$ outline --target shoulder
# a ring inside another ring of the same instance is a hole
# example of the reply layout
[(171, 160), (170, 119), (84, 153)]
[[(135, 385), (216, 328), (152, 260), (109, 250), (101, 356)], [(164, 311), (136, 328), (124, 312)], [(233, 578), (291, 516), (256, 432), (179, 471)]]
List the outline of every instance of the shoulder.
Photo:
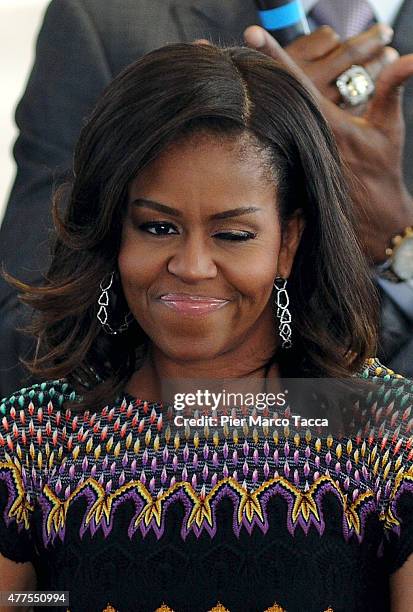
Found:
[[(364, 432), (368, 437), (370, 442), (378, 446), (378, 450), (386, 452), (391, 444), (394, 455), (403, 449), (408, 452), (413, 442), (413, 381), (391, 370), (374, 358), (367, 360), (357, 377), (369, 383), (366, 391), (363, 395), (364, 415), (362, 421), (364, 425)], [(410, 457), (411, 453), (407, 452), (404, 458)]]
[(377, 400), (382, 398), (382, 401), (390, 401), (399, 406), (413, 402), (413, 380), (409, 379), (385, 366), (376, 358), (367, 359), (362, 369), (356, 375), (359, 379), (363, 379), (371, 383), (372, 397)]
[(63, 454), (62, 435), (57, 426), (58, 421), (66, 422), (65, 415), (60, 409), (66, 399), (74, 400), (77, 393), (63, 380), (52, 380), (21, 389), (0, 401), (0, 553), (10, 559), (23, 562), (34, 559), (35, 551), (32, 538), (32, 528), (37, 496), (46, 482), (45, 475), (52, 466), (56, 466)]
[(359, 376), (374, 383), (373, 390), (368, 402), (367, 424), (364, 437), (366, 445), (369, 450), (367, 466), (371, 475), (377, 502), (380, 511), (379, 516), (384, 528), (384, 549), (387, 560), (389, 571), (393, 572), (402, 566), (413, 551), (413, 381), (398, 374), (384, 366), (375, 359), (371, 359), (366, 364)]
[(23, 466), (36, 465), (41, 469), (53, 449), (62, 453), (70, 435), (77, 429), (79, 416), (72, 416), (70, 408), (64, 403), (76, 401), (79, 397), (76, 392), (64, 379), (45, 381), (17, 391), (8, 397), (0, 399), (0, 468), (8, 467), (17, 474), (22, 470)]
[(380, 362), (378, 358), (374, 357), (365, 361), (362, 368), (357, 374), (357, 376), (365, 378), (369, 378), (382, 379), (386, 381), (395, 380), (401, 381), (405, 381), (406, 384), (410, 383), (413, 388), (413, 380), (409, 379), (389, 368)]
[(65, 401), (75, 401), (78, 396), (72, 386), (64, 379), (58, 380), (51, 380), (38, 383), (26, 388), (23, 388), (0, 400), (0, 416), (6, 416), (15, 414), (17, 410), (24, 412), (30, 408), (47, 406), (50, 402), (56, 406), (62, 407)]

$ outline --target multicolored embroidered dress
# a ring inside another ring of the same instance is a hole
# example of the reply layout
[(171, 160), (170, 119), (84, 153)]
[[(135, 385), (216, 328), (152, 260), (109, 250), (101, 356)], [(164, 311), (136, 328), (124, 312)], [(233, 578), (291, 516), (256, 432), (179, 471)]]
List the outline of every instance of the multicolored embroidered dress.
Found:
[(228, 428), (224, 434), (207, 427), (172, 433), (163, 425), (163, 407), (122, 394), (116, 401), (96, 412), (75, 413), (65, 406), (76, 394), (65, 381), (51, 381), (22, 390), (0, 404), (0, 554), (17, 562), (31, 561), (36, 569), (39, 591), (70, 591), (70, 601), (66, 607), (38, 607), (34, 610), (82, 612), (325, 612), (389, 611), (389, 574), (399, 568), (413, 551), (413, 383), (393, 374), (371, 359), (361, 376), (376, 383), (375, 393), (367, 398), (368, 425), (362, 435), (346, 438), (320, 437), (308, 431), (300, 436), (270, 427), (264, 435), (252, 427)]

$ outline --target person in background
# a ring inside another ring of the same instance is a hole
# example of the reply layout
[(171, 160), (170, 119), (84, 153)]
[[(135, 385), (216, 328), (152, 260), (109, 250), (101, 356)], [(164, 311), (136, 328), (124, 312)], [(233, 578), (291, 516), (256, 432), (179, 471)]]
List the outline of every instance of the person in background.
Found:
[[(228, 44), (240, 43), (247, 27), (259, 21), (253, 0), (196, 0), (183, 3), (177, 0), (113, 0), (102, 7), (100, 0), (53, 0), (48, 8), (38, 40), (35, 63), (25, 92), (16, 112), (16, 119), (20, 132), (14, 151), (17, 164), (17, 174), (0, 232), (0, 260), (9, 272), (27, 281), (41, 281), (49, 262), (49, 232), (51, 225), (51, 201), (53, 188), (63, 180), (71, 165), (74, 144), (82, 126), (103, 89), (125, 66), (148, 51), (169, 42), (206, 38)], [(402, 55), (411, 51), (410, 28), (413, 23), (413, 0), (401, 2), (371, 3), (374, 14), (356, 24), (351, 31), (342, 30), (342, 39), (330, 28), (317, 29), (312, 35), (288, 45), (287, 52), (297, 68), (310, 78), (323, 98), (322, 105), (330, 120), (345, 159), (359, 180), (354, 186), (353, 197), (359, 206), (360, 238), (371, 261), (381, 265), (386, 258), (386, 250), (395, 235), (401, 235), (405, 245), (393, 253), (390, 258), (407, 261), (405, 231), (413, 222), (411, 198), (407, 190), (413, 183), (413, 125), (412, 84), (407, 87), (404, 102), (407, 136), (404, 157), (404, 179), (401, 173), (403, 128), (398, 106), (399, 85), (413, 73), (410, 56), (399, 60), (389, 46), (393, 35), (388, 25), (374, 25), (361, 35), (356, 33), (377, 19), (393, 24), (395, 34), (392, 43)], [(413, 375), (413, 293), (408, 281), (397, 283), (392, 260), (386, 278), (378, 280), (382, 290), (382, 315), (380, 355), (388, 364), (404, 373)], [(18, 300), (16, 292), (0, 278), (0, 395), (4, 395), (25, 384), (25, 370), (17, 362), (35, 349), (28, 339), (15, 329), (26, 323), (30, 313)], [(376, 98), (375, 114), (356, 119), (349, 111), (334, 113), (331, 103), (326, 109), (328, 100), (337, 105), (340, 101), (335, 80), (355, 63), (367, 67), (375, 79), (384, 70)], [(324, 2), (308, 6), (309, 18), (314, 29), (343, 12), (320, 10)], [(257, 41), (249, 30), (249, 44), (257, 46)], [(392, 108), (391, 118), (384, 115), (387, 107)], [(338, 4), (353, 7), (353, 1)], [(270, 46), (269, 53), (281, 53)], [(341, 27), (335, 19), (333, 28)], [(404, 277), (412, 271), (404, 269)]]

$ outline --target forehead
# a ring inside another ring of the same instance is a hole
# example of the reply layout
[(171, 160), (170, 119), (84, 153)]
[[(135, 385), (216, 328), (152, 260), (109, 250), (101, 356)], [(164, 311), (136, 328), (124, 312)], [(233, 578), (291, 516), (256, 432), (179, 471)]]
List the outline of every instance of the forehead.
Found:
[(198, 205), (205, 209), (230, 208), (234, 205), (257, 203), (274, 204), (276, 193), (276, 170), (274, 170), (269, 151), (260, 146), (258, 142), (248, 135), (224, 136), (208, 133), (197, 133), (178, 140), (167, 147), (158, 158), (145, 167), (132, 182), (129, 189), (130, 200), (147, 197), (174, 206), (194, 208)]

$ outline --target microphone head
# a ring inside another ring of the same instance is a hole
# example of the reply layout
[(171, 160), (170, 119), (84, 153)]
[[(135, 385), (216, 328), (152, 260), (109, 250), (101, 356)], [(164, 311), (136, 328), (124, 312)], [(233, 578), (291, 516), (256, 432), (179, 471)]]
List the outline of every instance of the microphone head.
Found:
[(301, 1), (302, 0), (255, 0), (255, 2), (262, 25), (282, 46), (286, 46), (298, 37), (304, 35), (309, 34), (310, 30)]

